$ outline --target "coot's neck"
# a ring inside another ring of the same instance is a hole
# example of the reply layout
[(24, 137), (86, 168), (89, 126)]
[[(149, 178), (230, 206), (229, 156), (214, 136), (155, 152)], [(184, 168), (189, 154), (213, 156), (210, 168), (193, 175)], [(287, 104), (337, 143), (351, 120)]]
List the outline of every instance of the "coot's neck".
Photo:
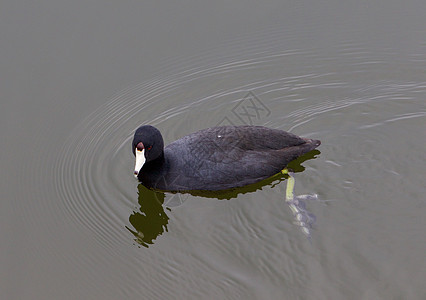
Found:
[(164, 151), (162, 151), (160, 156), (155, 159), (145, 163), (142, 169), (147, 170), (159, 169), (164, 165), (165, 161), (164, 155)]

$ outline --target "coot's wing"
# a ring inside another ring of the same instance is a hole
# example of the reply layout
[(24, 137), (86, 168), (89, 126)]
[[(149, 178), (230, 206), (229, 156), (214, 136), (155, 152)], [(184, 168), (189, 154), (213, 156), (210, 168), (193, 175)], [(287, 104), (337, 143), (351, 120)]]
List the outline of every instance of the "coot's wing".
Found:
[(300, 145), (305, 143), (305, 140), (293, 134), (280, 130), (268, 128), (261, 126), (224, 126), (205, 129), (194, 133), (184, 137), (185, 143), (188, 147), (192, 147), (201, 155), (208, 155), (214, 152), (211, 147), (220, 148), (220, 150), (227, 152), (237, 147), (243, 150), (257, 150), (274, 149), (276, 150), (288, 147)]

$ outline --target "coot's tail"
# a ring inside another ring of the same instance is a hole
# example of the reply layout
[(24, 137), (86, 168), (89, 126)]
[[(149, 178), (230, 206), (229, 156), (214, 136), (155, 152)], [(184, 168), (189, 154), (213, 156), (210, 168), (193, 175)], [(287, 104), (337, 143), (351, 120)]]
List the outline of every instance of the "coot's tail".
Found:
[(297, 145), (298, 146), (287, 147), (280, 150), (278, 150), (279, 156), (278, 154), (277, 159), (273, 159), (275, 162), (280, 163), (285, 165), (283, 167), (293, 160), (313, 150), (318, 147), (321, 143), (319, 140), (316, 140), (304, 138), (302, 139), (306, 142), (305, 143)]
[(302, 139), (305, 140), (307, 145), (309, 145), (310, 150), (307, 151), (310, 151), (316, 148), (321, 145), (321, 141), (320, 140), (316, 140), (304, 138)]

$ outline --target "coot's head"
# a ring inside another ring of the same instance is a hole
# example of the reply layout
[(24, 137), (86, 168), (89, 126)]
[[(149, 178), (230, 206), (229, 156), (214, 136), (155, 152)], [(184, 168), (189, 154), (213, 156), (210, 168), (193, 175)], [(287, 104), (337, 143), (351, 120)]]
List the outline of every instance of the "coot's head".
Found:
[(152, 126), (148, 125), (143, 125), (136, 130), (132, 144), (132, 151), (136, 158), (136, 162), (134, 171), (134, 175), (137, 176), (145, 163), (154, 160), (162, 155), (163, 153), (164, 144), (162, 136), (159, 130)]

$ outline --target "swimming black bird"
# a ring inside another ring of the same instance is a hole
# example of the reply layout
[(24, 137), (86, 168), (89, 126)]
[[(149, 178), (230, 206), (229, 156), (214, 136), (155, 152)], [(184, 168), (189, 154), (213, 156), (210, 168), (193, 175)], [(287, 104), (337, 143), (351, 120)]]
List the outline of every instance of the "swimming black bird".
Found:
[(166, 191), (188, 191), (199, 190), (216, 191), (240, 187), (266, 179), (278, 173), (286, 167), (288, 163), (302, 155), (316, 148), (322, 143), (318, 140), (306, 139), (284, 131), (260, 126), (226, 126), (204, 129), (186, 136), (170, 144), (164, 148), (163, 138), (159, 130), (149, 125), (143, 125), (136, 130), (132, 144), (132, 150), (136, 157), (134, 174), (146, 187)]

